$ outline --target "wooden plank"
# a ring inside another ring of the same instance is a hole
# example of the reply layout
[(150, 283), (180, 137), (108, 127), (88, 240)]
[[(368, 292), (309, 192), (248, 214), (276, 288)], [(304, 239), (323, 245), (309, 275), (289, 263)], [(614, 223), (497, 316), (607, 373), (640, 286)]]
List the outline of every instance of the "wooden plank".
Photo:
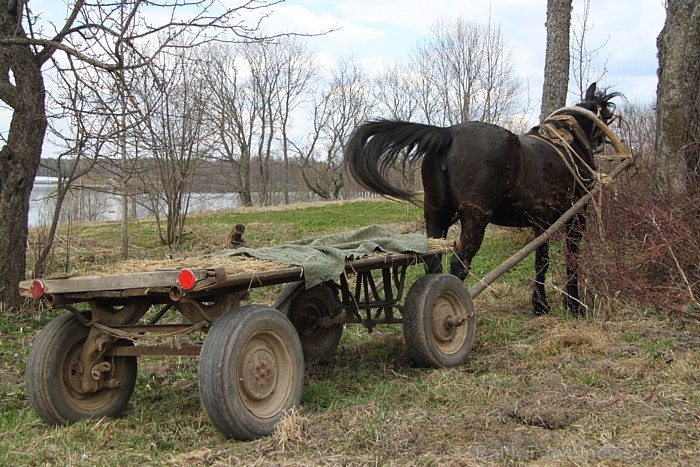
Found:
[(152, 356), (178, 355), (185, 356), (199, 356), (201, 351), (201, 345), (187, 345), (179, 347), (161, 346), (135, 345), (137, 346), (124, 346), (114, 347), (107, 351), (107, 356), (137, 356), (135, 357)]
[(114, 275), (73, 277), (61, 279), (49, 279), (41, 280), (45, 288), (45, 293), (52, 294), (59, 294), (81, 292), (90, 292), (135, 289), (147, 289), (153, 287), (167, 287), (176, 285), (178, 277), (179, 270), (169, 270), (165, 271), (160, 271)]
[[(208, 288), (198, 289), (185, 294), (190, 297), (204, 296), (218, 289), (231, 289), (240, 290), (267, 286), (297, 281), (304, 280), (303, 267), (289, 267), (289, 268), (253, 273), (228, 275), (217, 283)], [(385, 267), (418, 264), (424, 260), (435, 255), (448, 253), (452, 249), (443, 249), (420, 253), (382, 254), (345, 262), (345, 272), (350, 274)]]

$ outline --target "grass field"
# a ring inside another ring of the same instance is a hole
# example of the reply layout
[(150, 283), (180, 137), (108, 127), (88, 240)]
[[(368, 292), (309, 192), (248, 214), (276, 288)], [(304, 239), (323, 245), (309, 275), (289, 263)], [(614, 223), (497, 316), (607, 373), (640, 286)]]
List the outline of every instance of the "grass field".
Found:
[[(49, 310), (5, 310), (0, 315), (0, 464), (5, 465), (494, 465), (697, 465), (700, 449), (700, 334), (694, 325), (671, 322), (660, 313), (618, 305), (614, 313), (577, 321), (557, 305), (550, 316), (536, 317), (529, 312), (529, 285), (533, 259), (529, 258), (474, 301), (478, 316), (475, 345), (470, 359), (464, 367), (438, 370), (418, 368), (405, 354), (400, 326), (381, 327), (370, 334), (356, 326), (347, 326), (337, 353), (328, 361), (307, 363), (302, 406), (285, 418), (272, 436), (252, 442), (227, 441), (210, 423), (199, 401), (196, 358), (140, 358), (137, 388), (124, 416), (57, 427), (46, 426), (29, 406), (24, 385), (25, 359), (36, 333), (57, 313)], [(186, 256), (223, 249), (230, 226), (243, 222), (249, 246), (261, 246), (380, 222), (401, 231), (421, 231), (421, 214), (405, 204), (376, 201), (319, 204), (283, 209), (242, 210), (191, 217), (184, 245), (175, 254)], [(117, 260), (119, 249), (117, 224), (81, 225), (60, 234), (61, 249), (53, 257), (53, 270), (83, 272)], [(523, 242), (523, 233), (491, 229), (479, 255), (474, 261), (474, 274), (480, 276), (517, 250)], [(173, 253), (156, 244), (154, 223), (143, 220), (130, 226), (133, 254), (140, 258), (162, 258)], [(279, 288), (256, 290), (251, 300), (272, 303)], [(561, 284), (560, 268), (553, 267), (550, 303), (557, 303), (555, 287)]]

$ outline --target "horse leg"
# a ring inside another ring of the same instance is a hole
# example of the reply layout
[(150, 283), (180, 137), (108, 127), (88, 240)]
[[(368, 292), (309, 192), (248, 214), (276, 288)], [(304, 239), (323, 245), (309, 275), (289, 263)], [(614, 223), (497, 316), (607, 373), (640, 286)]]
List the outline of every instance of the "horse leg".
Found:
[(548, 243), (547, 241), (536, 249), (535, 260), (535, 278), (533, 286), (532, 302), (533, 308), (533, 312), (537, 315), (541, 315), (549, 313), (550, 309), (546, 299), (545, 289), (544, 284), (549, 264)]
[(460, 239), (456, 246), (456, 250), (450, 261), (450, 273), (462, 280), (467, 277), (470, 265), (472, 259), (479, 249), (483, 240), (486, 227), (491, 217), (480, 208), (475, 206), (468, 207), (460, 209), (459, 215), (461, 223), (461, 230)]
[[(456, 210), (450, 200), (445, 172), (440, 165), (441, 159), (425, 157), (423, 161), (421, 172), (424, 189), (424, 215), (427, 238), (446, 238), (449, 228), (453, 223)], [(442, 272), (442, 255), (436, 254), (425, 261), (425, 274)]]
[(585, 314), (585, 310), (582, 309), (579, 297), (578, 283), (579, 269), (579, 248), (582, 237), (583, 230), (585, 229), (585, 217), (579, 214), (567, 227), (566, 249), (567, 247), (566, 258), (567, 279), (566, 286), (566, 293), (564, 299), (565, 304), (568, 310), (574, 315)]

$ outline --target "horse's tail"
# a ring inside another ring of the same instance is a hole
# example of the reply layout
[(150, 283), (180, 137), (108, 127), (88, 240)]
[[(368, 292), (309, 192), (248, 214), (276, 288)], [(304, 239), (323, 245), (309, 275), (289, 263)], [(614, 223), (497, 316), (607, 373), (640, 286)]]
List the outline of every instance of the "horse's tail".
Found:
[(399, 160), (402, 168), (406, 168), (407, 164), (423, 157), (444, 157), (452, 142), (452, 135), (450, 129), (409, 122), (381, 120), (368, 122), (355, 129), (345, 147), (345, 163), (351, 176), (364, 187), (379, 194), (409, 201), (416, 202), (415, 193), (391, 184), (388, 179), (390, 170)]

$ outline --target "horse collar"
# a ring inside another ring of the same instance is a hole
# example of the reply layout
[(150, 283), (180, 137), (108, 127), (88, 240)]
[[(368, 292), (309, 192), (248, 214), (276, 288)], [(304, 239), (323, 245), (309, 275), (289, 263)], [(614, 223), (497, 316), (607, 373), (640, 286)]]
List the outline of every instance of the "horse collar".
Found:
[[(536, 128), (536, 135), (544, 139), (553, 144), (560, 146), (564, 146), (569, 144), (575, 139), (587, 148), (589, 152), (593, 151), (589, 140), (585, 134), (579, 123), (574, 116), (565, 114), (560, 114), (551, 116), (544, 122)], [(567, 128), (562, 128), (554, 124), (553, 121), (560, 122)]]

